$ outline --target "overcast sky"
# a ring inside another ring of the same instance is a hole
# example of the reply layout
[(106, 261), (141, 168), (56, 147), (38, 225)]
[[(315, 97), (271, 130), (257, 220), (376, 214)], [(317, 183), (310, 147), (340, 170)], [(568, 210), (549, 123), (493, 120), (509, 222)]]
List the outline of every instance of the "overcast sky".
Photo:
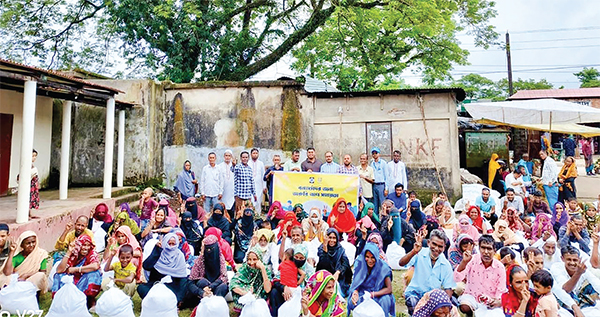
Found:
[[(579, 88), (579, 83), (573, 73), (580, 71), (584, 66), (600, 68), (600, 0), (520, 0), (501, 0), (496, 3), (497, 16), (491, 22), (500, 34), (503, 42), (507, 30), (510, 34), (513, 74), (513, 79), (546, 79), (556, 87)], [(469, 61), (471, 65), (465, 66), (457, 66), (452, 73), (456, 80), (466, 73), (477, 73), (494, 80), (506, 77), (506, 52), (495, 47), (488, 50), (474, 47), (471, 38), (467, 35), (458, 34), (462, 47), (470, 51)], [(282, 76), (295, 76), (288, 66), (292, 59), (287, 55), (280, 62), (252, 78), (256, 80), (273, 79)], [(409, 85), (420, 85), (420, 75), (407, 71), (402, 76)]]

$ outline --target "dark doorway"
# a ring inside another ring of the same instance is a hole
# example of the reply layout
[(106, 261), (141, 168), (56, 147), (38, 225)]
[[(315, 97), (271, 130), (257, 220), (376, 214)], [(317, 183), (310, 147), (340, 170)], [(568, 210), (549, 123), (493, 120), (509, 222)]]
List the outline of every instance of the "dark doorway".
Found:
[(4, 114), (0, 113), (0, 196), (6, 196), (8, 192), (9, 179), (10, 175), (10, 168), (11, 150), (12, 136), (13, 122), (14, 116), (11, 114)]

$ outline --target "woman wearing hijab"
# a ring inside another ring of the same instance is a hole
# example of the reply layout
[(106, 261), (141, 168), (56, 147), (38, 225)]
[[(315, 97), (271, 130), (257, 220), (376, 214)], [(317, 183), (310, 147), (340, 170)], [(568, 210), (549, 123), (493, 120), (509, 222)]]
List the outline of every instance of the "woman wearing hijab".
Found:
[(325, 270), (320, 270), (311, 277), (308, 282), (307, 291), (310, 294), (306, 297), (303, 297), (302, 304), (302, 310), (303, 316), (316, 317), (337, 317), (348, 316), (348, 314), (345, 302), (343, 298), (339, 293), (334, 276), (329, 272)]
[(362, 219), (366, 216), (368, 216), (371, 220), (377, 227), (381, 227), (381, 224), (378, 213), (374, 213), (374, 204), (370, 202), (367, 202), (362, 209), (360, 218)]
[(520, 232), (530, 231), (530, 228), (525, 229), (525, 225), (521, 219), (519, 214), (517, 210), (513, 207), (510, 207), (506, 209), (506, 220), (508, 224), (508, 228), (510, 228), (513, 232), (522, 231)]
[(488, 164), (488, 181), (487, 183), (488, 187), (497, 191), (503, 196), (504, 194), (504, 187), (502, 183), (501, 184), (502, 177), (500, 173), (502, 172), (501, 166), (498, 162), (499, 157), (497, 153), (493, 153)]
[(388, 264), (381, 260), (378, 255), (379, 251), (378, 247), (372, 243), (367, 243), (361, 255), (356, 259), (353, 280), (349, 290), (350, 296), (348, 300), (348, 307), (349, 313), (358, 305), (362, 302), (362, 297), (365, 292), (369, 292), (371, 296), (382, 308), (386, 317), (391, 316), (395, 317), (395, 299), (392, 293), (392, 271)]
[(551, 216), (545, 213), (537, 214), (532, 227), (531, 241), (534, 242), (541, 238), (545, 232), (549, 232), (552, 236), (556, 237), (556, 233), (554, 232), (552, 223)]
[(508, 292), (503, 294), (502, 295), (502, 306), (506, 317), (518, 316), (529, 317), (533, 317), (535, 313), (539, 297), (534, 292), (530, 292), (527, 274), (524, 269), (517, 265), (514, 265), (511, 269), (510, 267), (507, 278), (508, 280)]
[[(196, 296), (201, 299), (208, 295), (225, 296), (229, 290), (228, 285), (227, 268), (227, 264), (224, 257), (219, 249), (218, 239), (214, 236), (208, 236), (202, 243), (200, 255), (195, 261), (190, 274), (189, 279), (188, 290), (191, 294)], [(209, 290), (209, 294), (204, 293)]]
[(279, 223), (277, 227), (278, 231), (278, 239), (281, 239), (284, 235), (284, 230), (287, 235), (287, 237), (291, 237), (291, 231), (293, 227), (301, 227), (301, 224), (297, 221), (296, 216), (293, 212), (286, 212), (284, 218)]
[(185, 207), (186, 211), (191, 213), (193, 221), (194, 220), (198, 220), (202, 222), (204, 221), (205, 215), (204, 209), (202, 209), (202, 213), (201, 215), (198, 209), (198, 207), (199, 207), (195, 198), (193, 197), (189, 197), (185, 202)]
[(274, 201), (271, 205), (267, 214), (266, 220), (267, 219), (271, 224), (271, 228), (276, 228), (281, 220), (283, 220), (286, 213), (286, 212), (279, 201)]
[(556, 234), (558, 234), (560, 227), (566, 226), (570, 218), (564, 204), (560, 202), (558, 202), (552, 206), (553, 214), (552, 212), (553, 226), (554, 230)]
[(298, 203), (294, 205), (293, 210), (296, 216), (298, 222), (300, 223), (305, 219), (309, 216), (308, 215), (305, 211), (302, 204), (300, 203)]
[(122, 203), (120, 206), (120, 211), (126, 211), (130, 219), (134, 221), (138, 227), (140, 226), (141, 222), (141, 220), (137, 213), (133, 212), (130, 207), (128, 203)]
[(170, 231), (178, 236), (179, 244), (178, 248), (184, 255), (184, 257), (186, 261), (186, 263), (188, 263), (190, 267), (192, 266), (195, 259), (195, 257), (193, 257), (192, 251), (189, 244), (187, 242), (185, 235), (181, 229), (179, 228), (174, 228)]
[(162, 239), (154, 248), (150, 255), (143, 263), (143, 268), (149, 272), (148, 282), (144, 284), (140, 284), (137, 289), (138, 293), (142, 299), (147, 295), (153, 285), (161, 280), (164, 276), (170, 276), (173, 282), (164, 284), (176, 295), (179, 304), (181, 303), (186, 293), (187, 287), (187, 278), (186, 265), (184, 255), (179, 249), (179, 239), (175, 233), (168, 233)]
[(565, 201), (572, 197), (576, 199), (576, 193), (575, 180), (578, 176), (577, 169), (574, 158), (570, 156), (564, 159), (564, 164), (561, 169), (558, 176), (559, 188), (559, 196), (558, 201)]
[(461, 233), (449, 249), (448, 254), (448, 259), (451, 265), (453, 270), (455, 270), (461, 262), (463, 258), (464, 253), (466, 250), (470, 250), (474, 253), (476, 253), (477, 248), (474, 248), (475, 242), (479, 240), (474, 238), (467, 234)]
[(421, 211), (420, 207), (420, 203), (416, 201), (411, 202), (410, 211), (409, 223), (413, 228), (416, 232), (417, 231), (426, 224), (426, 215)]
[(110, 214), (108, 206), (104, 203), (100, 203), (92, 210), (92, 214), (90, 218), (89, 217), (88, 228), (94, 233), (101, 228), (107, 233), (113, 221), (113, 219)]
[(479, 234), (487, 234), (491, 231), (488, 227), (488, 223), (485, 221), (481, 215), (481, 212), (478, 206), (473, 205), (469, 207), (467, 212), (472, 224), (477, 230)]
[(387, 257), (384, 250), (383, 249), (384, 246), (382, 237), (379, 232), (375, 231), (368, 236), (367, 243), (371, 242), (378, 246), (379, 250), (379, 258), (385, 262), (388, 263)]
[(340, 235), (344, 233), (348, 234), (348, 242), (355, 244), (357, 238), (355, 235), (356, 223), (356, 219), (353, 213), (347, 208), (347, 204), (344, 198), (339, 198), (334, 204), (328, 219), (328, 223), (330, 227), (336, 229)]
[(183, 170), (178, 176), (174, 187), (175, 191), (181, 195), (181, 200), (184, 201), (188, 199), (186, 198), (192, 197), (196, 194), (197, 190), (198, 182), (195, 177), (195, 173), (191, 169), (191, 163), (188, 159), (184, 163)]
[(136, 268), (137, 269), (135, 279), (136, 277), (136, 283), (141, 283), (142, 281), (141, 272), (143, 251), (139, 243), (136, 238), (133, 234), (128, 226), (120, 226), (116, 231), (114, 235), (109, 238), (106, 250), (103, 256), (103, 261), (107, 261), (111, 256), (111, 251), (116, 249), (116, 254), (120, 254), (119, 253), (120, 248), (124, 245), (130, 245), (133, 250), (133, 257), (131, 261)]
[(32, 231), (25, 231), (19, 236), (16, 244), (12, 242), (8, 251), (8, 256), (5, 262), (0, 280), (0, 289), (9, 284), (11, 274), (18, 274), (21, 281), (27, 281), (34, 284), (42, 294), (46, 292), (48, 288), (48, 280), (46, 276), (47, 262), (48, 253), (46, 250), (39, 248), (39, 242), (36, 234)]
[(114, 221), (110, 227), (109, 226), (108, 235), (111, 236), (116, 232), (116, 230), (122, 226), (128, 226), (133, 235), (138, 235), (141, 231), (137, 224), (134, 220), (130, 218), (129, 213), (125, 210), (121, 209), (121, 210), (117, 215)]
[(198, 255), (200, 251), (201, 244), (203, 235), (203, 230), (193, 218), (192, 213), (186, 210), (181, 216), (181, 225), (180, 227), (187, 240), (188, 244), (192, 246), (194, 250), (194, 255)]
[(340, 235), (336, 229), (330, 228), (328, 230), (323, 243), (318, 249), (318, 254), (319, 260), (316, 269), (319, 270), (326, 270), (333, 274), (336, 280), (340, 283), (341, 290), (341, 295), (347, 295), (350, 284), (352, 280), (352, 271), (344, 249), (340, 244)]
[(239, 298), (246, 294), (251, 292), (258, 298), (267, 299), (272, 287), (271, 281), (272, 277), (272, 273), (270, 269), (262, 263), (263, 253), (255, 246), (247, 253), (246, 261), (237, 272), (231, 281), (229, 287), (231, 291), (234, 303), (233, 306), (234, 311), (239, 312), (241, 311), (242, 305), (238, 302)]
[(151, 239), (152, 239), (154, 234), (157, 234), (160, 240), (166, 234), (172, 230), (172, 226), (166, 218), (164, 209), (159, 209), (155, 212), (153, 212), (149, 223), (141, 234), (141, 242), (142, 247)]
[(217, 228), (222, 232), (222, 238), (227, 241), (231, 246), (232, 242), (232, 233), (231, 235), (232, 226), (230, 221), (225, 214), (225, 205), (220, 202), (215, 205), (211, 214), (209, 218), (205, 224), (205, 231), (212, 227)]
[(177, 215), (174, 210), (170, 207), (169, 203), (170, 202), (165, 199), (161, 199), (159, 202), (158, 210), (162, 210), (165, 212), (166, 218), (168, 221), (173, 227), (178, 225), (178, 222)]
[(251, 208), (247, 208), (243, 210), (242, 215), (235, 223), (235, 227), (234, 231), (235, 237), (234, 261), (237, 263), (243, 263), (245, 257), (248, 250), (249, 250), (250, 242), (253, 236), (255, 228), (254, 218), (253, 220), (254, 213)]
[(206, 230), (205, 234), (205, 238), (209, 236), (214, 236), (217, 238), (219, 245), (219, 250), (223, 255), (227, 263), (231, 266), (235, 272), (236, 268), (233, 256), (233, 252), (230, 244), (222, 237), (222, 233), (220, 229), (213, 227)]
[(458, 223), (454, 226), (453, 235), (453, 241), (457, 242), (457, 238), (461, 235), (467, 235), (474, 241), (478, 241), (480, 234), (477, 228), (471, 224), (470, 218), (467, 215), (463, 214), (458, 218)]
[(435, 317), (439, 316), (456, 317), (460, 317), (457, 309), (452, 303), (450, 298), (446, 292), (440, 289), (435, 289), (425, 294), (419, 301), (415, 307), (415, 312), (412, 317)]
[(302, 225), (303, 231), (305, 235), (305, 241), (312, 241), (316, 238), (319, 242), (323, 243), (323, 237), (326, 233), (329, 226), (326, 221), (323, 220), (320, 209), (317, 207), (312, 207), (309, 211), (309, 217), (302, 221)]
[[(500, 219), (495, 223), (495, 230), (492, 234), (492, 236), (497, 243), (501, 243), (503, 247), (504, 246), (509, 246), (513, 244), (517, 244), (518, 242), (517, 237), (513, 231), (508, 227), (508, 223), (504, 220)], [(496, 249), (501, 249), (497, 247)]]
[(53, 280), (52, 293), (54, 294), (63, 286), (62, 277), (65, 275), (72, 275), (74, 278), (74, 283), (78, 289), (84, 293), (87, 297), (87, 305), (88, 309), (95, 306), (97, 296), (101, 290), (102, 274), (100, 270), (100, 259), (95, 250), (94, 244), (92, 240), (89, 236), (82, 234), (70, 245), (67, 252), (58, 266)]

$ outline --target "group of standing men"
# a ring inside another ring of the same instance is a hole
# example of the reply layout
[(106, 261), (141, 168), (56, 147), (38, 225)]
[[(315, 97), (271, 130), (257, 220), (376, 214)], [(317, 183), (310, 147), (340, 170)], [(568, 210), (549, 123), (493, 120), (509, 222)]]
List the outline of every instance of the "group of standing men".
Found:
[(401, 153), (397, 150), (393, 152), (393, 161), (387, 162), (380, 157), (381, 153), (380, 149), (376, 147), (371, 149), (372, 160), (369, 165), (367, 153), (360, 154), (360, 166), (353, 166), (351, 155), (345, 154), (342, 159), (342, 164), (335, 164), (333, 152), (327, 150), (324, 162), (317, 158), (315, 148), (307, 148), (307, 158), (300, 163), (300, 150), (293, 150), (291, 159), (281, 164), (281, 155), (275, 154), (272, 159), (273, 165), (266, 168), (264, 163), (259, 159), (259, 150), (254, 148), (249, 152), (241, 151), (239, 163), (234, 157), (232, 150), (225, 150), (223, 162), (216, 164), (217, 156), (214, 152), (208, 154), (209, 165), (204, 166), (198, 179), (191, 169), (191, 162), (185, 161), (184, 169), (178, 176), (175, 188), (183, 200), (198, 195), (202, 198), (205, 210), (210, 211), (218, 201), (222, 201), (230, 212), (244, 207), (245, 202), (249, 201), (253, 205), (256, 212), (260, 213), (262, 209), (262, 203), (266, 194), (271, 204), (273, 197), (273, 174), (278, 171), (341, 174), (355, 174), (360, 176), (360, 196), (375, 205), (377, 211), (388, 194), (389, 188), (393, 189), (400, 183), (405, 191), (408, 185), (406, 166), (401, 160)]

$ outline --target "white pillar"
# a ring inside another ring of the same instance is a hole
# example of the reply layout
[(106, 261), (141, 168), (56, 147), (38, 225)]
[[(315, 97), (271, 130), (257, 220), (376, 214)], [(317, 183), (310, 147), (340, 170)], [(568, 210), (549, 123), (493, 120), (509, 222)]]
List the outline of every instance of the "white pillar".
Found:
[(124, 153), (125, 131), (125, 110), (119, 110), (119, 117), (118, 138), (118, 142), (117, 165), (117, 187), (123, 187), (124, 169)]
[(72, 101), (64, 101), (63, 104), (62, 132), (61, 147), (60, 176), (59, 191), (59, 199), (64, 200), (68, 198), (68, 182), (70, 171), (69, 172), (70, 154), (70, 144), (71, 122), (71, 117)]
[(27, 81), (24, 83), (23, 102), (22, 131), (21, 138), (21, 147), (20, 162), (19, 181), (17, 201), (17, 212), (16, 223), (24, 223), (28, 221), (29, 217), (30, 187), (32, 160), (32, 154), (34, 137), (35, 115), (37, 88), (37, 81)]
[(105, 155), (104, 170), (103, 193), (103, 198), (111, 198), (112, 180), (113, 155), (114, 149), (114, 130), (115, 108), (115, 102), (114, 98), (110, 98), (107, 102), (106, 120), (105, 143)]

